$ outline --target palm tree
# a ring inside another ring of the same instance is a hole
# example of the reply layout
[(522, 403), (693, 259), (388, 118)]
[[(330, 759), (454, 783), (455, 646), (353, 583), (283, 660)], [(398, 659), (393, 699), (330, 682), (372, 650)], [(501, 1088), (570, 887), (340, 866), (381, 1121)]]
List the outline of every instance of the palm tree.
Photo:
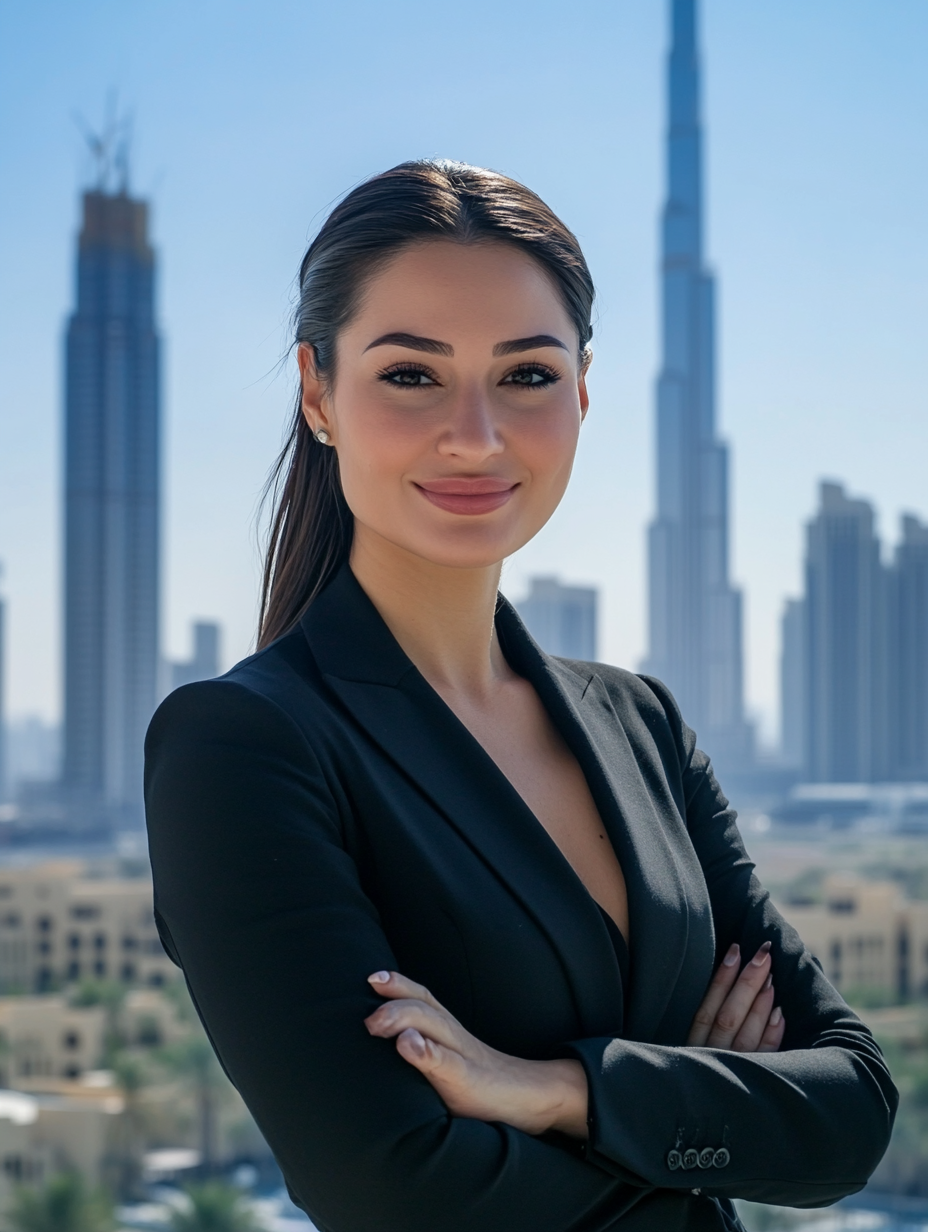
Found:
[(216, 1107), (229, 1085), (209, 1042), (203, 1032), (199, 1032), (162, 1051), (161, 1055), (163, 1062), (178, 1075), (190, 1082), (196, 1099), (202, 1173), (208, 1176), (215, 1166), (215, 1129)]
[(139, 1059), (124, 1053), (117, 1053), (111, 1060), (112, 1068), (124, 1100), (124, 1106), (121, 1118), (119, 1150), (115, 1161), (116, 1165), (115, 1187), (118, 1195), (124, 1200), (142, 1197), (142, 1161), (145, 1148), (145, 1120), (142, 1102), (142, 1094), (149, 1081), (149, 1075), (146, 1067)]
[(19, 1188), (6, 1215), (6, 1222), (13, 1232), (109, 1232), (113, 1227), (113, 1212), (111, 1202), (103, 1190), (89, 1190), (79, 1173), (65, 1172), (52, 1177), (45, 1185), (39, 1188)]
[(175, 1209), (171, 1215), (171, 1232), (259, 1232), (261, 1226), (239, 1191), (226, 1183), (214, 1180), (185, 1188), (190, 1202), (186, 1209)]

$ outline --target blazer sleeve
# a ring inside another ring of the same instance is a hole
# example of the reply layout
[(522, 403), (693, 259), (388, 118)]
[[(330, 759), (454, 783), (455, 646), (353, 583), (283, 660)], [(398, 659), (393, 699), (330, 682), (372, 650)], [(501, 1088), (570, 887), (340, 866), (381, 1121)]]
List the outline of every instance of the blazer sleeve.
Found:
[(157, 921), (166, 950), (183, 971), (219, 1059), (251, 1110), (280, 1164), (292, 1193), (320, 1228), (342, 1232), (472, 1232), (479, 1228), (553, 1232), (606, 1230), (643, 1196), (643, 1191), (560, 1147), (502, 1125), (451, 1116), (428, 1082), (396, 1054), (394, 1043), (370, 1037), (362, 1022), (381, 1001), (366, 982), (370, 972), (397, 964), (345, 841), (345, 802), (327, 777), (302, 730), (277, 703), (238, 682), (212, 681), (187, 686), (171, 694), (153, 718), (146, 744), (146, 799)]
[[(708, 1048), (660, 1046), (613, 1039), (589, 1039), (573, 1043), (570, 1048), (583, 1064), (590, 1084), (591, 1134), (587, 1156), (605, 1168), (624, 1168), (658, 1187), (683, 1189), (699, 1186), (706, 1194), (800, 1207), (823, 1206), (862, 1188), (887, 1148), (898, 1100), (887, 1066), (869, 1030), (846, 1005), (794, 931), (776, 910), (755, 874), (736, 825), (736, 817), (669, 692), (658, 681), (644, 678), (663, 709), (665, 742), (661, 752), (670, 779), (675, 777), (681, 808), (709, 889), (719, 956), (735, 941), (750, 955), (766, 940), (772, 941), (772, 976), (787, 1026), (780, 1052), (744, 1054)], [(729, 1157), (726, 1164), (695, 1171), (668, 1166), (671, 1149), (724, 1147)]]

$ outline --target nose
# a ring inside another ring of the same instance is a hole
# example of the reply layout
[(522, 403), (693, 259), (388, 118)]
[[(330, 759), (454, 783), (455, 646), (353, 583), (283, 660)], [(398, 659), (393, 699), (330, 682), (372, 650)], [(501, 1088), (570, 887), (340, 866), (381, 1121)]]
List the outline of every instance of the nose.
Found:
[(502, 452), (505, 447), (490, 401), (483, 390), (476, 385), (460, 389), (450, 409), (450, 414), (438, 442), (438, 450), (444, 456), (474, 462), (479, 462)]

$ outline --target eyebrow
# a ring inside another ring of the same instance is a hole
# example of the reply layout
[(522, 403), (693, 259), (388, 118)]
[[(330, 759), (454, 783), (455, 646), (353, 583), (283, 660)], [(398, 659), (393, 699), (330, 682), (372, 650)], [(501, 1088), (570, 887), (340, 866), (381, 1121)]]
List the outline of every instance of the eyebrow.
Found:
[(402, 332), (396, 332), (383, 335), (372, 342), (365, 348), (365, 352), (376, 347), (387, 345), (392, 345), (443, 356), (450, 357), (454, 355), (453, 347), (448, 343), (424, 337)]
[[(393, 332), (381, 336), (372, 342), (365, 348), (365, 352), (380, 346), (392, 345), (452, 358), (455, 350), (449, 343), (403, 332)], [(493, 357), (500, 357), (544, 347), (555, 347), (569, 351), (565, 343), (553, 336), (541, 334), (524, 338), (511, 340), (498, 343), (493, 348)]]
[(553, 336), (541, 334), (529, 337), (502, 342), (495, 345), (493, 349), (493, 355), (497, 357), (504, 356), (544, 347), (557, 347), (565, 350), (569, 350), (565, 343)]

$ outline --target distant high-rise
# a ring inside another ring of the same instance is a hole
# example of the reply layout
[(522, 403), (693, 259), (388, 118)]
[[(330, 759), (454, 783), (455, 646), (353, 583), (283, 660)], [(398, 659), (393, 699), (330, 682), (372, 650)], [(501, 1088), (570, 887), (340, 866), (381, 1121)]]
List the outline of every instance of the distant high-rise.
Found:
[(547, 653), (564, 657), (588, 661), (597, 659), (597, 592), (595, 588), (562, 585), (555, 577), (535, 577), (530, 579), (530, 593), (517, 606), (519, 613), (532, 636)]
[(806, 614), (804, 601), (800, 599), (787, 599), (781, 621), (780, 691), (781, 701), (780, 742), (783, 761), (791, 767), (800, 768), (804, 765), (805, 747), (805, 628)]
[(662, 217), (662, 364), (657, 384), (657, 512), (649, 530), (649, 652), (643, 669), (665, 681), (673, 690), (687, 720), (696, 728), (702, 746), (727, 765), (744, 765), (751, 756), (751, 729), (744, 716), (742, 668), (742, 602), (729, 577), (728, 450), (717, 434), (715, 376), (715, 281), (705, 264), (703, 246), (703, 180), (696, 0), (672, 0), (672, 39), (668, 67), (667, 197)]
[(814, 782), (869, 782), (881, 776), (884, 720), (882, 654), (883, 575), (872, 507), (866, 501), (848, 498), (840, 484), (823, 482), (820, 491), (820, 510), (807, 527), (805, 618), (806, 697), (804, 729), (806, 775)]
[(5, 661), (6, 641), (6, 611), (4, 601), (0, 596), (0, 804), (6, 803), (9, 795), (9, 777), (7, 735), (7, 722), (5, 702)]
[(212, 679), (219, 675), (219, 650), (220, 628), (218, 624), (211, 622), (199, 621), (193, 623), (193, 655), (189, 661), (170, 663), (170, 688), (175, 689), (185, 684), (197, 681)]
[(156, 701), (158, 657), (159, 573), (159, 344), (154, 315), (155, 262), (148, 236), (148, 206), (123, 190), (111, 194), (102, 187), (84, 194), (77, 260), (77, 304), (67, 330), (65, 394), (65, 724), (62, 786), (72, 822), (78, 826), (130, 826), (141, 822), (143, 738)]
[(888, 697), (887, 768), (889, 778), (928, 781), (928, 526), (911, 515), (902, 517), (902, 539), (897, 547), (893, 564), (888, 570), (887, 603), (887, 632), (885, 652)]

